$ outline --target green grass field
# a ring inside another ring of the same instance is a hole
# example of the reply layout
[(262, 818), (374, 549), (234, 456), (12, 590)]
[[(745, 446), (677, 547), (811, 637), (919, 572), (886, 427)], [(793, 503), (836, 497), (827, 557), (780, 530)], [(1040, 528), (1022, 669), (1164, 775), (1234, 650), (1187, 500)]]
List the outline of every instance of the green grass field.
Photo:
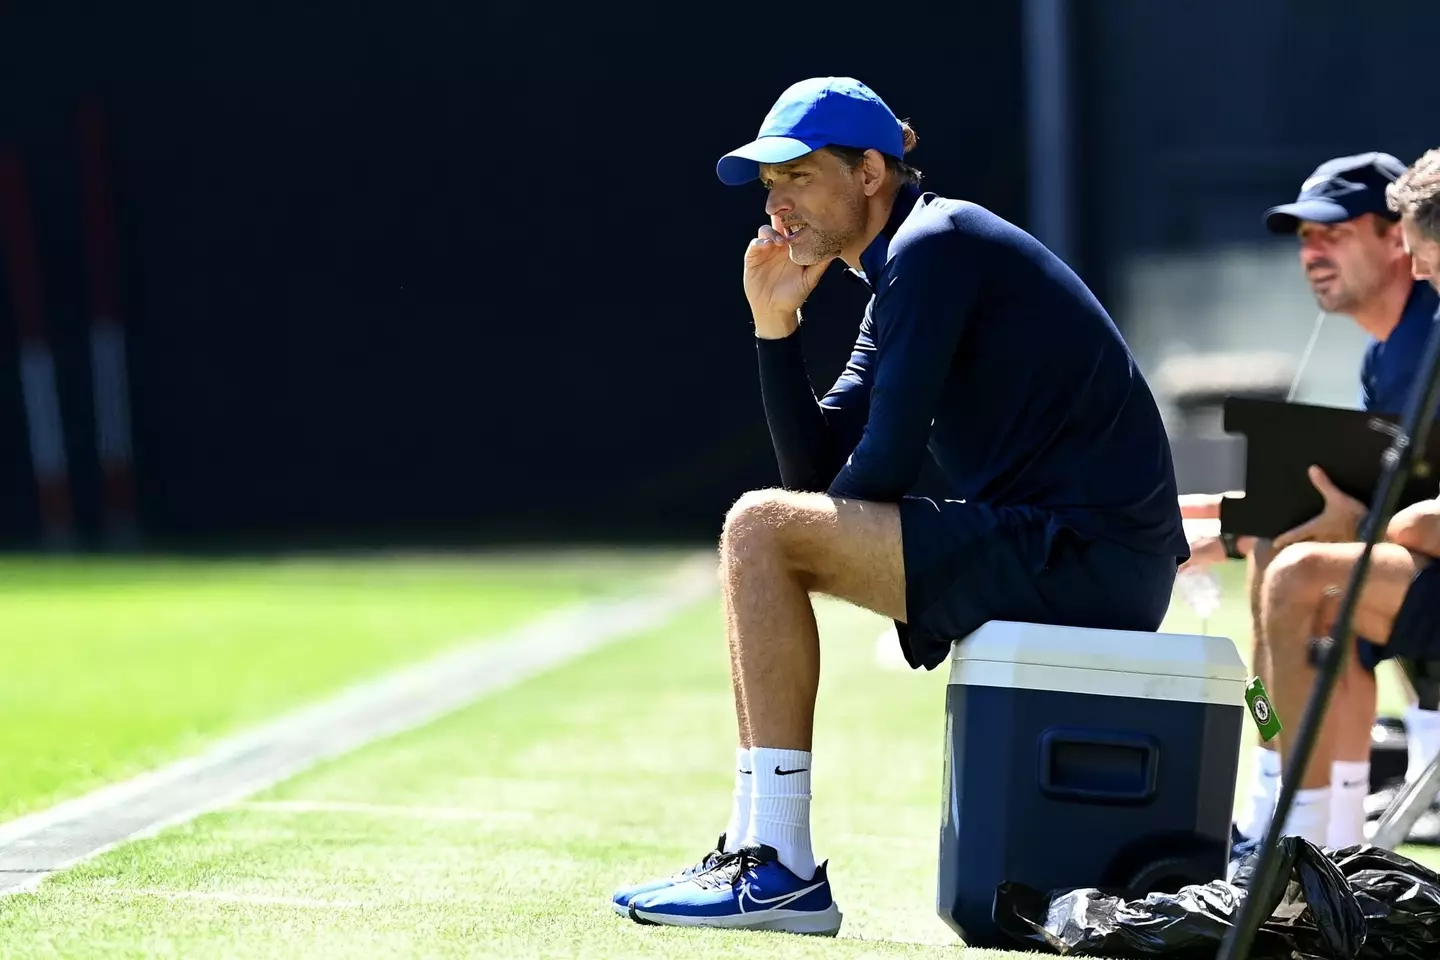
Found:
[[(662, 628), (615, 643), (428, 726), (345, 756), (236, 806), (117, 849), (44, 883), (37, 892), (0, 900), (0, 957), (616, 957), (956, 957), (957, 941), (934, 913), (934, 873), (940, 798), (945, 672), (882, 671), (874, 663), (874, 640), (885, 621), (832, 602), (820, 605), (824, 660), (813, 785), (815, 852), (828, 860), (845, 923), (838, 939), (639, 926), (611, 912), (607, 898), (613, 887), (693, 861), (712, 843), (728, 812), (733, 725), (718, 604), (706, 601)], [(411, 575), (416, 608), (449, 606), (486, 576), (473, 568), (467, 589), (444, 573), (441, 586), (421, 587), (424, 571), (411, 567), (372, 575), (351, 594), (384, 593)], [(510, 622), (586, 590), (607, 589), (580, 575), (548, 592), (542, 581), (509, 575)], [(1227, 571), (1227, 606), (1208, 629), (1240, 638), (1247, 634), (1239, 592)], [(214, 621), (178, 587), (152, 607), (158, 617), (175, 605), (193, 612), (174, 642)], [(87, 658), (62, 647), (94, 641), (72, 637), (52, 646), (54, 677), (82, 671)], [(430, 620), (433, 650), (450, 624), (469, 637), (478, 626), (454, 608)], [(346, 603), (316, 608), (310, 634), (348, 623)], [(231, 704), (228, 723), (302, 694), (292, 685), (260, 707)], [(1178, 602), (1166, 629), (1190, 632), (1200, 624)], [(421, 650), (373, 655), (371, 669)], [(232, 596), (201, 576), (194, 589)], [(971, 960), (1022, 955), (966, 951)], [(76, 746), (72, 763), (99, 765)], [(391, 626), (405, 630), (409, 618), (392, 611)], [(163, 674), (172, 648), (150, 666)], [(250, 629), (273, 629), (262, 617)], [(122, 676), (145, 673), (133, 663)]]
[(449, 558), (249, 561), (0, 560), (0, 821), (190, 753), (215, 738), (334, 689), (462, 641), (502, 631), (562, 603), (635, 588), (635, 578), (663, 571), (670, 555), (541, 555), (473, 560)]

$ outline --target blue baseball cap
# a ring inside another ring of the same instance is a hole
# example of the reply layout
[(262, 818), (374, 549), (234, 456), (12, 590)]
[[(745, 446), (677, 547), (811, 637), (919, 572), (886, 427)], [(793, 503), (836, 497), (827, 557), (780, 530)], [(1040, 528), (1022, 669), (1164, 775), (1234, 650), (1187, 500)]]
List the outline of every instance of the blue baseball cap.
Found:
[(726, 185), (738, 185), (758, 178), (760, 163), (784, 163), (828, 145), (876, 150), (898, 158), (904, 155), (904, 137), (901, 123), (880, 97), (857, 79), (843, 77), (819, 77), (801, 81), (788, 88), (775, 103), (763, 121), (756, 139), (723, 156), (717, 164), (717, 175)]
[(1392, 221), (1399, 218), (1387, 207), (1386, 187), (1404, 173), (1406, 166), (1392, 155), (1378, 152), (1366, 153), (1333, 159), (1319, 166), (1304, 182), (1295, 202), (1270, 208), (1265, 215), (1265, 226), (1273, 233), (1287, 234), (1295, 232), (1301, 220), (1325, 223), (1340, 223), (1370, 212)]

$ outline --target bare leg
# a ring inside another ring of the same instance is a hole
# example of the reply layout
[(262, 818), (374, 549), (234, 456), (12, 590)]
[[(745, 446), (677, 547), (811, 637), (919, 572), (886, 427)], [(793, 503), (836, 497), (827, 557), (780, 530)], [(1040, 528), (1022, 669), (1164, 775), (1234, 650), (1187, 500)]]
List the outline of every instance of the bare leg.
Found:
[[(1352, 629), (1345, 660), (1332, 697), (1329, 711), (1336, 719), (1335, 757), (1337, 761), (1369, 764), (1371, 752), (1371, 731), (1376, 718), (1378, 698), (1375, 676), (1360, 663), (1356, 649), (1356, 635), (1364, 635), (1364, 630)], [(1314, 636), (1331, 636), (1343, 590), (1333, 590), (1327, 597), (1316, 624)], [(1373, 619), (1373, 612), (1366, 611), (1367, 618)]]
[(812, 591), (840, 598), (903, 622), (905, 597), (899, 508), (894, 505), (838, 500), (819, 494), (761, 491), (742, 496), (728, 514), (722, 539), (722, 565), (735, 686), (739, 690), (751, 746), (810, 751), (820, 666), (819, 638), (810, 597)]
[[(838, 500), (819, 494), (769, 490), (745, 494), (728, 512), (721, 540), (720, 567), (740, 746), (736, 757), (751, 768), (737, 771), (735, 802), (724, 842), (726, 854), (706, 876), (726, 875), (732, 886), (734, 914), (695, 918), (683, 884), (616, 892), (616, 906), (647, 922), (740, 927), (751, 923), (794, 932), (835, 932), (841, 916), (816, 863), (810, 840), (811, 751), (820, 662), (819, 638), (810, 593), (827, 593), (900, 621), (906, 614), (899, 508), (895, 505)], [(783, 904), (772, 909), (746, 910), (743, 877), (752, 878), (767, 870), (761, 889), (771, 894), (773, 883), (792, 887), (809, 905)], [(743, 805), (748, 791), (748, 819)]]
[[(1336, 591), (1343, 592), (1354, 564), (1365, 547), (1359, 543), (1324, 544), (1304, 543), (1287, 548), (1276, 557), (1265, 576), (1262, 591), (1264, 634), (1272, 660), (1271, 700), (1290, 733), (1281, 735), (1280, 752), (1288, 759), (1291, 752), (1286, 739), (1298, 728), (1317, 675), (1309, 660), (1309, 641), (1319, 619), (1327, 614)], [(1378, 643), (1387, 642), (1395, 615), (1422, 560), (1397, 544), (1381, 543), (1374, 547), (1369, 573), (1359, 596), (1352, 632)], [(1303, 790), (1329, 786), (1331, 767), (1341, 743), (1340, 724), (1348, 721), (1337, 710), (1328, 711), (1300, 786)]]
[(732, 685), (737, 722), (739, 745), (744, 748), (749, 748), (753, 743), (748, 722), (744, 693), (741, 683), (738, 637), (731, 592), (727, 585), (728, 578), (723, 543), (722, 546), (722, 562), (720, 573), (722, 584), (722, 602), (727, 640), (729, 648)]
[(1252, 618), (1252, 669), (1268, 689), (1271, 683), (1271, 658), (1265, 641), (1261, 599), (1264, 575), (1275, 555), (1270, 540), (1258, 538), (1247, 562), (1247, 590)]
[[(1281, 761), (1277, 741), (1257, 741), (1253, 753), (1253, 764), (1241, 808), (1237, 812), (1236, 824), (1243, 835), (1254, 838), (1261, 835), (1272, 818), (1280, 783)], [(1264, 575), (1275, 554), (1270, 540), (1257, 539), (1246, 561), (1246, 581), (1251, 613), (1252, 637), (1251, 670), (1269, 689), (1273, 673), (1269, 648), (1265, 642), (1261, 600)]]

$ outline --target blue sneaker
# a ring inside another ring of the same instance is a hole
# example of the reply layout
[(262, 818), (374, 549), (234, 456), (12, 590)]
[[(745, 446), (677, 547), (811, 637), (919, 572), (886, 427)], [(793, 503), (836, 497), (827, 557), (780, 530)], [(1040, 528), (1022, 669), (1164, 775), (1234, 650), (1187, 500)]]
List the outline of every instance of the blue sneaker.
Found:
[(757, 846), (724, 855), (715, 866), (684, 881), (636, 897), (630, 901), (629, 915), (639, 923), (699, 927), (740, 928), (828, 936), (836, 935), (841, 925), (842, 915), (833, 898), (825, 864), (819, 865), (812, 880), (802, 880), (779, 862), (777, 852), (770, 846)]
[(1233, 882), (1240, 868), (1260, 848), (1260, 840), (1247, 837), (1239, 829), (1237, 825), (1232, 822), (1231, 833), (1231, 846), (1226, 870), (1225, 879)]
[(696, 874), (711, 870), (722, 857), (727, 837), (723, 832), (719, 837), (715, 848), (709, 852), (698, 862), (666, 878), (652, 880), (617, 890), (612, 897), (612, 906), (617, 913), (623, 916), (629, 916), (629, 906), (632, 900), (639, 895), (662, 889), (689, 879)]
[(1260, 844), (1258, 838), (1251, 838), (1242, 833), (1236, 824), (1232, 822), (1231, 833), (1231, 848), (1229, 857), (1231, 861), (1242, 859), (1258, 850)]

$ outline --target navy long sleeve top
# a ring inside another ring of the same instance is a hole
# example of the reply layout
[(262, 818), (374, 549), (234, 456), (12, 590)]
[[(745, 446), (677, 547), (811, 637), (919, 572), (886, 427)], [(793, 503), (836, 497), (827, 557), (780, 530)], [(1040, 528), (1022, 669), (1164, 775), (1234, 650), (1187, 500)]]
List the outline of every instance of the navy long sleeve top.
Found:
[(1427, 281), (1415, 281), (1398, 323), (1385, 340), (1369, 339), (1363, 354), (1360, 377), (1361, 383), (1361, 408), (1366, 411), (1402, 415), (1407, 412), (1410, 393), (1421, 374), (1419, 369), (1430, 332), (1440, 310), (1440, 297)]
[(914, 486), (926, 456), (932, 456), (949, 484), (948, 498), (1044, 510), (1052, 529), (1065, 526), (1083, 537), (1109, 540), (1152, 555), (1188, 556), (1168, 438), (1152, 394), (1113, 321), (1079, 277), (1036, 239), (983, 207), (906, 187), (898, 194), (889, 222), (860, 258), (863, 277), (872, 289), (851, 357), (833, 387), (818, 402), (806, 372), (798, 331), (785, 339), (756, 339), (763, 400), (783, 483), (789, 489), (826, 492), (838, 498), (896, 503)]

